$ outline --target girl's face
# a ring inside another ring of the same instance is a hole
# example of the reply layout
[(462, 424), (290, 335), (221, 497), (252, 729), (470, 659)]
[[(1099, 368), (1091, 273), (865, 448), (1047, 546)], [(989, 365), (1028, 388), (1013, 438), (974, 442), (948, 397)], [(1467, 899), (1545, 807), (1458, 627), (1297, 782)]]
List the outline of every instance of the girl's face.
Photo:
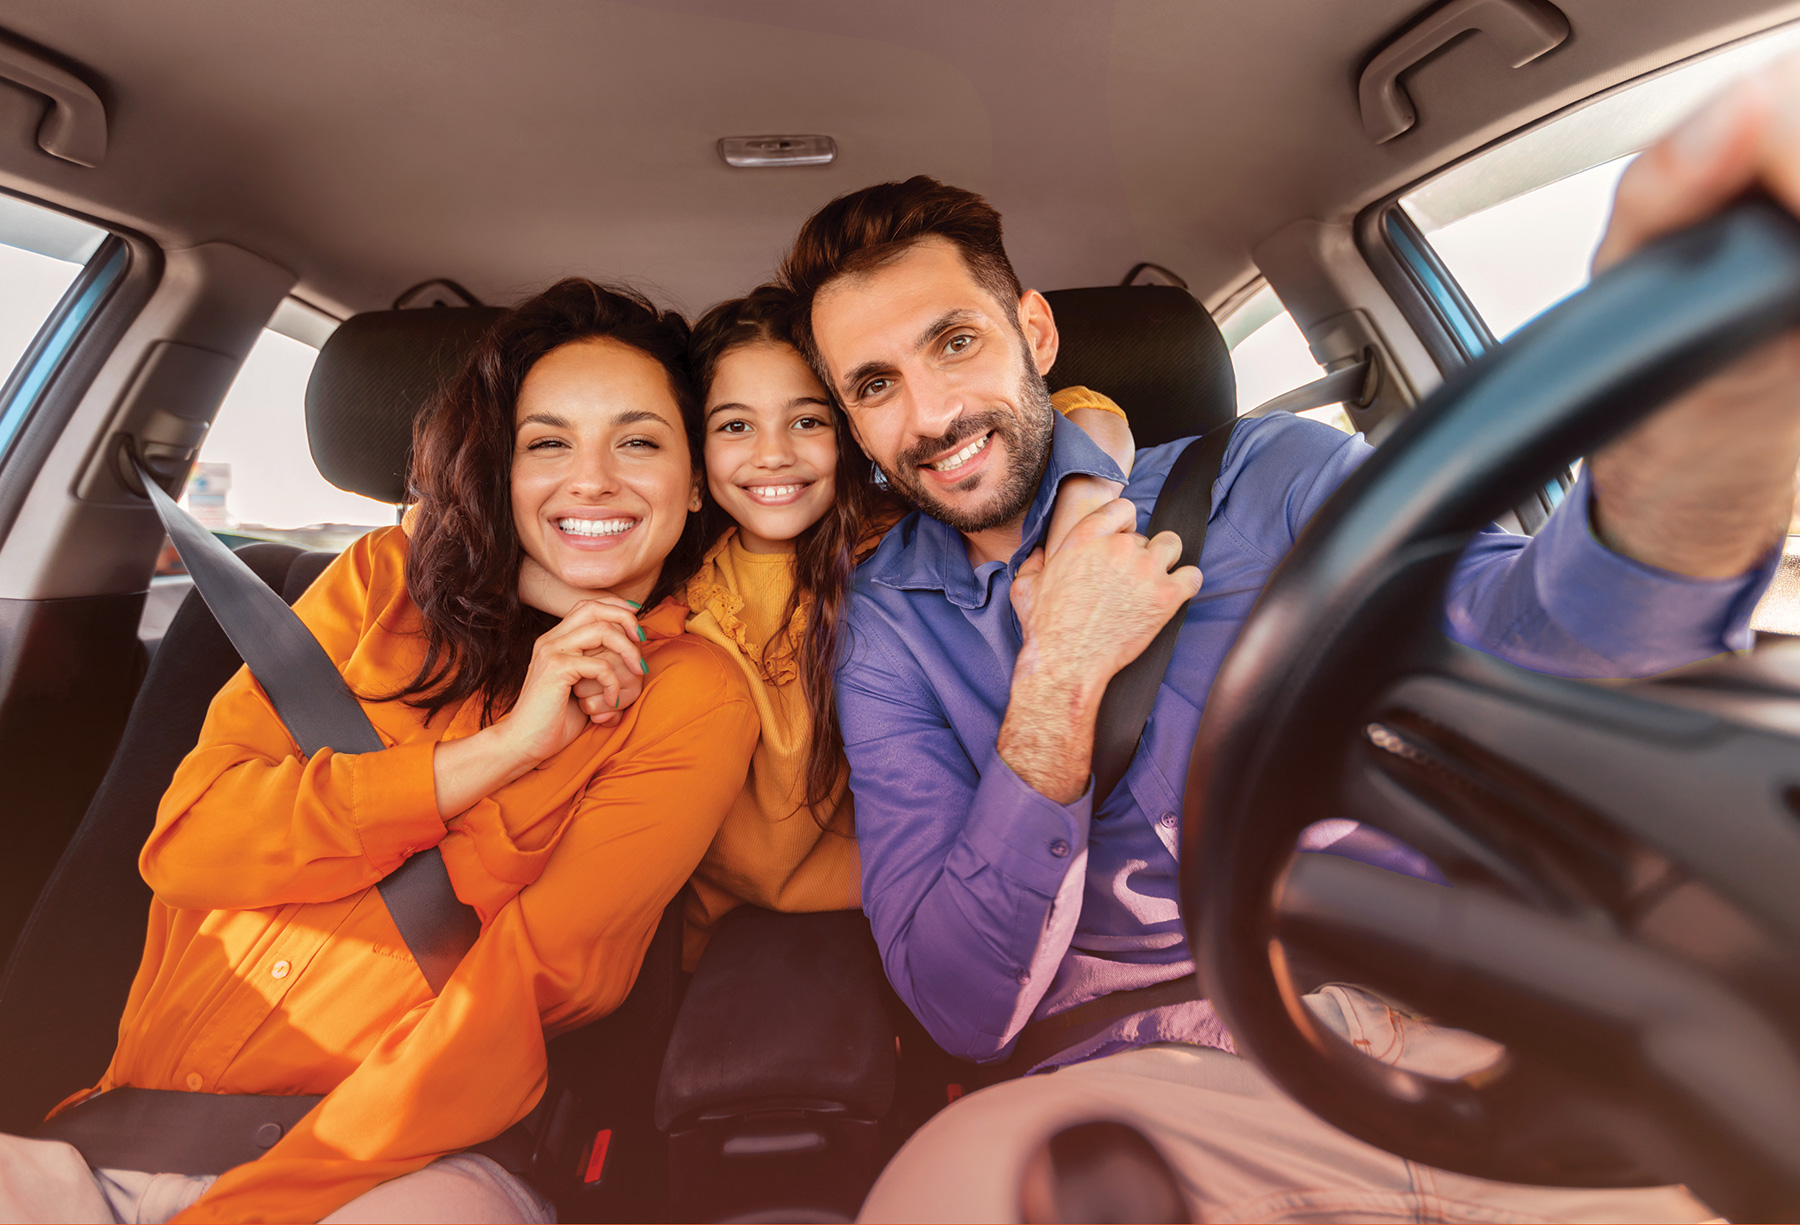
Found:
[(753, 343), (730, 350), (717, 364), (705, 405), (704, 460), (709, 490), (722, 508), (737, 522), (745, 548), (753, 552), (792, 552), (794, 539), (819, 520), (833, 503), (838, 449), (828, 395), (796, 350), (782, 343)]
[(601, 589), (641, 603), (655, 585), (665, 559), (679, 539), (688, 513), (699, 508), (699, 487), (677, 403), (662, 365), (641, 351), (612, 339), (573, 341), (546, 354), (527, 372), (517, 399), (511, 481), (512, 516), (525, 554), (543, 573), (532, 576), (541, 595), (532, 603), (563, 603)]

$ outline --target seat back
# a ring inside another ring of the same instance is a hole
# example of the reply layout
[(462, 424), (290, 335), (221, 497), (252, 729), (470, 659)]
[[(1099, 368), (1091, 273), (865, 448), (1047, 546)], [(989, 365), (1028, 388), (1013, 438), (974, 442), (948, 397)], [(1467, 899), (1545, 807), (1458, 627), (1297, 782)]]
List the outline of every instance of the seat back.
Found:
[(1062, 339), (1059, 354), (1046, 379), (1052, 391), (1082, 384), (1112, 397), (1126, 410), (1138, 447), (1148, 447), (1203, 433), (1236, 417), (1236, 385), (1229, 349), (1208, 311), (1183, 288), (1142, 285), (1069, 289), (1046, 292)]
[[(137, 857), (153, 826), (156, 808), (178, 765), (196, 741), (210, 701), (242, 661), (197, 593), (191, 593), (172, 621), (144, 679), (114, 758), (82, 821), (41, 894), (0, 980), (0, 1132), (28, 1132), (62, 1097), (96, 1082), (105, 1070), (117, 1038), (119, 1018), (143, 950), (145, 919), (152, 894), (137, 870)], [(332, 555), (274, 543), (256, 543), (238, 551), (256, 574), (291, 602), (314, 580)]]

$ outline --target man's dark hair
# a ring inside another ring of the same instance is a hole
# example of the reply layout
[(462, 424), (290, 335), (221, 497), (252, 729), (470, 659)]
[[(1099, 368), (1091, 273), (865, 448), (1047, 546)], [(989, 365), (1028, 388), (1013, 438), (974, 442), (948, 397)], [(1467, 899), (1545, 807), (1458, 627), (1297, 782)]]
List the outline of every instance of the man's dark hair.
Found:
[(829, 389), (830, 383), (812, 334), (811, 310), (816, 294), (839, 277), (871, 271), (895, 259), (922, 240), (936, 235), (956, 246), (972, 275), (1005, 309), (1005, 317), (1017, 327), (1014, 308), (1024, 292), (1002, 244), (1001, 215), (979, 195), (920, 174), (902, 182), (885, 182), (838, 197), (808, 218), (780, 270), (780, 278), (796, 295), (795, 337), (797, 346)]

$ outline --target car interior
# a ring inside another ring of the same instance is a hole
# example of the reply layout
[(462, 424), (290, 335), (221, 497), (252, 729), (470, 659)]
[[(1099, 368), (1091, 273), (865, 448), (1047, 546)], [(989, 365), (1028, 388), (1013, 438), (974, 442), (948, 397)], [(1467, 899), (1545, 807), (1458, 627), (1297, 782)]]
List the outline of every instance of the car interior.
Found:
[[(1183, 817), (1183, 913), (1207, 982), (1245, 1052), (1329, 1122), (1399, 1153), (1489, 1177), (1590, 1186), (1681, 1180), (1734, 1220), (1800, 1213), (1799, 755), (1794, 742), (1800, 556), (1785, 558), (1750, 654), (1633, 687), (1553, 681), (1449, 649), (1429, 612), (1457, 549), (1483, 523), (1534, 532), (1570, 485), (1572, 465), (1675, 387), (1800, 319), (1797, 228), (1748, 204), (1671, 256), (1637, 261), (1518, 332), (1457, 255), (1458, 228), (1622, 164), (1714, 89), (1799, 40), (1795, 0), (1486, 0), (1257, 3), (797, 0), (250, 6), (214, 0), (13, 0), (0, 13), (0, 244), (64, 262), (70, 275), (0, 383), (0, 812), (0, 1131), (22, 1133), (104, 1069), (141, 946), (148, 892), (135, 863), (162, 792), (239, 657), (198, 595), (153, 577), (165, 539), (132, 462), (180, 494), (251, 350), (270, 327), (315, 349), (303, 403), (309, 467), (336, 488), (403, 510), (412, 419), (506, 304), (564, 274), (631, 284), (690, 315), (766, 279), (805, 216), (844, 191), (921, 172), (983, 192), (1000, 210), (1020, 277), (1047, 293), (1063, 338), (1050, 386), (1092, 385), (1124, 406), (1140, 447), (1194, 435), (1246, 411), (1323, 412), (1377, 443), (1376, 455), (1301, 542), (1258, 608), (1261, 647), (1235, 651), (1209, 703)], [(677, 898), (623, 1007), (551, 1043), (551, 1087), (534, 1113), (487, 1150), (579, 1220), (849, 1219), (898, 1145), (984, 1075), (940, 1050), (889, 989), (862, 915), (732, 912), (691, 974), (682, 971)], [(1506, 1043), (1506, 1074), (1478, 1087), (1400, 1079), (1308, 1025), (1296, 991), (1337, 978), (1361, 982)], [(1293, 848), (1318, 817), (1354, 817), (1405, 838), (1445, 869), (1449, 891)], [(1304, 341), (1300, 376), (1245, 404), (1248, 347), (1278, 317)], [(270, 537), (238, 552), (290, 604), (335, 554)], [(146, 600), (159, 583), (182, 602), (154, 625)], [(1699, 1068), (1683, 1046), (1736, 1051), (1722, 1068)], [(1531, 316), (1577, 286), (1543, 287)], [(1527, 217), (1520, 242), (1552, 241)]]

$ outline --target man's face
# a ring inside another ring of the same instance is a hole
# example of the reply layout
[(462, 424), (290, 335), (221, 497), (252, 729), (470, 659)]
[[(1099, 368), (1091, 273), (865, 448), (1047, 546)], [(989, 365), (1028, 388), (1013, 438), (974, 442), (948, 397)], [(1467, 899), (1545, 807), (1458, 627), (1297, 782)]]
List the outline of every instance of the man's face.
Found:
[(1047, 462), (1054, 413), (1042, 377), (1055, 359), (1057, 340), (1053, 318), (1042, 296), (1031, 291), (1010, 311), (974, 278), (954, 244), (928, 237), (882, 268), (832, 281), (811, 307), (814, 336), (832, 383), (860, 443), (894, 488), (929, 514), (964, 532), (978, 532), (1015, 522), (1031, 504)]

